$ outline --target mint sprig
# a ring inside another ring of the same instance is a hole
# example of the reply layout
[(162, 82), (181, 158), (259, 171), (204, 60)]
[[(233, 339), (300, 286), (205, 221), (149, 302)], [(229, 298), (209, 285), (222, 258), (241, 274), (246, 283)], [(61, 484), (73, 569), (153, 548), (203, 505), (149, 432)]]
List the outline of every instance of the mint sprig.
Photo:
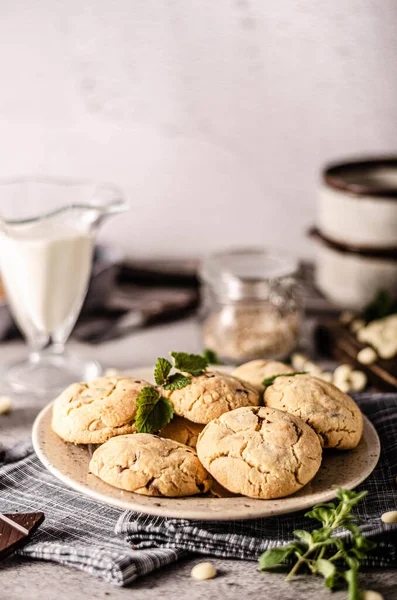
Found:
[(176, 369), (180, 371), (188, 373), (195, 376), (201, 375), (208, 366), (208, 359), (201, 355), (191, 354), (181, 352), (170, 352), (171, 356), (173, 357)]
[[(207, 359), (200, 355), (189, 354), (181, 352), (171, 352), (171, 355), (174, 359), (174, 367), (180, 371), (184, 371), (170, 374), (172, 367), (172, 363), (167, 359), (161, 357), (157, 359), (154, 371), (154, 379), (157, 385), (165, 390), (169, 391), (182, 389), (191, 383), (191, 378), (183, 373), (188, 373), (194, 376), (202, 374), (208, 365)], [(135, 421), (135, 425), (139, 433), (156, 433), (163, 427), (171, 421), (174, 413), (172, 404), (168, 399), (163, 397), (159, 391), (153, 386), (145, 386), (141, 391), (136, 402), (137, 410)]]
[(182, 372), (171, 374), (172, 365), (170, 361), (164, 358), (158, 358), (154, 370), (154, 378), (157, 385), (161, 386), (166, 390), (176, 390), (184, 388), (191, 383), (191, 379), (185, 373), (192, 375), (201, 375), (208, 366), (208, 361), (204, 356), (179, 352), (172, 352), (170, 353), (174, 360), (174, 368)]
[(152, 386), (145, 386), (141, 391), (136, 401), (137, 411), (135, 419), (135, 424), (136, 428), (139, 433), (156, 433), (162, 428), (170, 422), (173, 416), (173, 406), (169, 400), (161, 396), (159, 392)]
[(181, 389), (191, 383), (191, 379), (183, 373), (187, 373), (194, 376), (201, 375), (208, 366), (208, 361), (204, 356), (179, 352), (172, 352), (170, 353), (174, 360), (174, 368), (182, 372), (171, 374), (172, 365), (170, 361), (164, 358), (158, 358), (154, 370), (154, 377), (156, 384), (167, 390), (174, 390)]
[[(282, 566), (287, 559), (296, 561), (286, 578), (287, 582), (303, 567), (313, 574), (320, 574), (324, 577), (326, 587), (333, 589), (342, 583), (348, 586), (349, 600), (359, 600), (358, 572), (361, 562), (376, 545), (361, 534), (358, 518), (351, 513), (353, 507), (367, 495), (366, 491), (360, 492), (348, 491), (337, 487), (338, 506), (334, 503), (318, 504), (304, 516), (320, 521), (322, 527), (311, 532), (303, 530), (294, 530), (295, 541), (287, 545), (270, 549), (261, 555), (259, 559), (259, 570), (269, 570), (275, 567)], [(347, 540), (334, 536), (335, 529), (346, 529), (352, 535)]]
[(303, 372), (283, 373), (274, 375), (270, 377), (266, 378), (262, 381), (262, 385), (265, 389), (273, 384), (273, 383), (278, 377), (289, 376), (291, 377), (297, 375), (303, 374), (307, 374), (307, 371), (301, 371)]

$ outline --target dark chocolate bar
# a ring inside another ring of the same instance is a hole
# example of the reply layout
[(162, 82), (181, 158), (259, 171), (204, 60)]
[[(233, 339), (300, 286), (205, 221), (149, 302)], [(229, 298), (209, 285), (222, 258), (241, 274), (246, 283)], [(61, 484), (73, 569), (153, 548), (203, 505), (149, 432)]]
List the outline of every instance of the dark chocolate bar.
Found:
[(5, 514), (5, 516), (28, 530), (29, 534), (27, 535), (0, 519), (0, 560), (4, 559), (10, 554), (27, 543), (32, 534), (34, 533), (44, 520), (44, 512), (34, 512), (32, 513), (23, 513)]

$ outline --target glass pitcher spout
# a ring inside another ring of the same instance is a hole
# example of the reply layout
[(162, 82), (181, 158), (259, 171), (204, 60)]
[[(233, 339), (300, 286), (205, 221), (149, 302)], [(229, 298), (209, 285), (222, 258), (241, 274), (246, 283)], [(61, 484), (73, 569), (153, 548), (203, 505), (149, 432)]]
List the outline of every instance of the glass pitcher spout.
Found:
[(116, 185), (104, 183), (95, 183), (63, 178), (43, 178), (26, 177), (13, 179), (0, 180), (0, 231), (11, 236), (15, 232), (32, 230), (39, 225), (41, 230), (46, 225), (53, 227), (57, 225), (74, 227), (78, 229), (95, 230), (111, 216), (128, 210), (128, 203), (122, 191)]

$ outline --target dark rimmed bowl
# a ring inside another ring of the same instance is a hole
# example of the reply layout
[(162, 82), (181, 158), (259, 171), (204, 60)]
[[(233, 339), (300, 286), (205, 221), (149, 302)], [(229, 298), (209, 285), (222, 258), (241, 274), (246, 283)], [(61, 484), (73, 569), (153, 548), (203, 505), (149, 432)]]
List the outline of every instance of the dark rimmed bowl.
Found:
[(325, 167), (322, 173), (322, 180), (319, 192), (317, 225), (322, 235), (337, 244), (362, 248), (376, 252), (380, 249), (392, 249), (397, 247), (397, 157), (377, 157), (334, 163)]

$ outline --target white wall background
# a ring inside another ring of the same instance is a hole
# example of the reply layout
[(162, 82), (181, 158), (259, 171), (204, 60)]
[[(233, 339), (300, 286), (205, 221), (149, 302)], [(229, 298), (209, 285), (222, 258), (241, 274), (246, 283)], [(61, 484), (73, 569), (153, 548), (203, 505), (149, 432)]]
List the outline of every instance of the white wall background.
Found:
[(132, 212), (109, 223), (102, 235), (137, 256), (194, 255), (226, 245), (261, 243), (288, 247), (302, 255), (312, 250), (303, 233), (315, 218), (316, 185), (320, 166), (326, 160), (358, 154), (397, 150), (397, 0), (83, 0), (0, 0), (0, 176), (28, 173), (78, 175), (113, 181), (123, 186), (131, 198)]

